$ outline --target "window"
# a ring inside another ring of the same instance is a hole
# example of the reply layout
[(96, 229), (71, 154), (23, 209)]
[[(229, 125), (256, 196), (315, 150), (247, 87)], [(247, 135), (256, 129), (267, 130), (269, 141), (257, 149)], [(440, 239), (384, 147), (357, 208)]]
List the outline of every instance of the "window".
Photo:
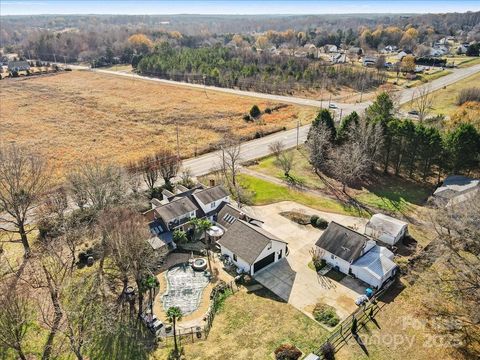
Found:
[(215, 202), (213, 202), (212, 201), (211, 206), (212, 209), (215, 208)]
[(267, 250), (270, 250), (272, 247), (272, 243), (270, 242), (267, 248)]
[(334, 261), (335, 257), (332, 253), (331, 255), (331, 259), (333, 259)]
[(236, 261), (237, 261), (237, 257), (236, 254), (233, 254), (233, 260)]

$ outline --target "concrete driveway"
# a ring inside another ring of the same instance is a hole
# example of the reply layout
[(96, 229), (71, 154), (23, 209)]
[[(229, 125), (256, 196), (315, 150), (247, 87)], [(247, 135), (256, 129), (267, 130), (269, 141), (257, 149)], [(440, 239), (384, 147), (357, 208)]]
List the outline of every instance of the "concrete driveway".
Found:
[(310, 215), (316, 214), (329, 221), (335, 221), (347, 226), (356, 226), (361, 232), (366, 223), (366, 219), (329, 213), (321, 212), (296, 203), (287, 201), (269, 205), (252, 207), (248, 209), (249, 213), (256, 216), (264, 222), (264, 228), (281, 239), (288, 242), (289, 254), (286, 258), (266, 268), (255, 275), (257, 281), (283, 299), (312, 318), (311, 313), (315, 304), (321, 302), (335, 307), (339, 316), (344, 319), (357, 308), (353, 301), (366, 289), (359, 281), (346, 277), (339, 282), (333, 280), (326, 276), (320, 276), (314, 271), (308, 267), (311, 257), (310, 251), (321, 234), (321, 230), (308, 226), (299, 225), (278, 214), (284, 211), (300, 211)]

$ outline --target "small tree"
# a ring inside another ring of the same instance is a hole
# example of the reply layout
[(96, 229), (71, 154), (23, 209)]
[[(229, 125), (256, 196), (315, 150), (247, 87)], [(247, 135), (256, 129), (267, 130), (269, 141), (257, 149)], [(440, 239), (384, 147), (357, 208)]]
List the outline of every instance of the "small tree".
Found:
[(17, 288), (8, 286), (10, 284), (5, 284), (0, 289), (0, 344), (0, 348), (10, 348), (16, 351), (19, 358), (23, 360), (27, 359), (24, 350), (25, 345), (24, 340), (27, 334), (28, 329), (33, 322), (35, 317), (30, 306), (29, 306), (27, 298), (19, 294)]
[(31, 215), (30, 212), (33, 209), (47, 189), (49, 181), (49, 174), (45, 162), (41, 157), (29, 152), (24, 148), (19, 147), (13, 144), (5, 147), (0, 147), (0, 224), (8, 224), (9, 226), (0, 227), (0, 230), (19, 234), (24, 248), (24, 257), (30, 256), (30, 247), (28, 239), (28, 234), (32, 229), (27, 229), (27, 217)]
[(294, 159), (294, 152), (292, 151), (283, 151), (279, 156), (277, 160), (278, 163), (281, 168), (284, 172), (284, 174), (286, 178), (290, 178), (290, 172), (292, 168)]
[(171, 150), (167, 149), (163, 149), (155, 154), (155, 161), (158, 165), (161, 177), (163, 178), (165, 185), (166, 189), (172, 189), (171, 179), (175, 177), (177, 174), (180, 166), (180, 162), (178, 158)]
[(282, 152), (284, 151), (285, 147), (284, 143), (283, 142), (279, 140), (272, 143), (268, 146), (270, 152), (274, 155), (278, 162), (278, 160)]
[(261, 112), (258, 106), (257, 105), (253, 105), (249, 112), (251, 117), (254, 118), (256, 118), (261, 115)]
[(172, 324), (173, 328), (174, 340), (174, 352), (176, 356), (180, 353), (179, 352), (177, 341), (176, 330), (176, 325), (177, 321), (181, 320), (183, 315), (181, 309), (178, 307), (174, 306), (169, 308), (166, 313), (168, 319)]

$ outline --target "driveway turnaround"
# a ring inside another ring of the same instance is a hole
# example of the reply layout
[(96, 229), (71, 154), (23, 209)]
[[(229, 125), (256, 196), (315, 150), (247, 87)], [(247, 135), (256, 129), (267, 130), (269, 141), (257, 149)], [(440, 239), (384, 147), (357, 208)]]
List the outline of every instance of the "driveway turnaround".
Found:
[(255, 279), (278, 296), (312, 318), (312, 311), (316, 303), (324, 303), (334, 307), (341, 319), (345, 318), (353, 312), (356, 308), (354, 301), (359, 295), (364, 293), (365, 286), (358, 281), (347, 276), (338, 282), (326, 276), (321, 276), (307, 266), (312, 257), (310, 251), (323, 231), (309, 226), (299, 225), (279, 214), (284, 211), (300, 211), (309, 215), (315, 214), (329, 221), (334, 220), (344, 225), (356, 227), (361, 231), (367, 220), (360, 218), (329, 213), (321, 212), (293, 202), (288, 201), (264, 206), (249, 207), (249, 212), (266, 222), (264, 228), (281, 239), (288, 242), (289, 255), (280, 261), (267, 267), (255, 275)]

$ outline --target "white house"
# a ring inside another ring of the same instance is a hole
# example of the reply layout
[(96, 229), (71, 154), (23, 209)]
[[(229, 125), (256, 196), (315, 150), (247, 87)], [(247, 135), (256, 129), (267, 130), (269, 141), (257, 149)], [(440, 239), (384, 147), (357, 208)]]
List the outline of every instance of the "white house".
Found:
[(194, 192), (192, 194), (193, 198), (195, 199), (202, 210), (208, 219), (209, 218), (212, 222), (214, 219), (214, 215), (219, 207), (223, 202), (229, 203), (229, 194), (223, 186), (216, 186)]
[(278, 261), (287, 255), (288, 250), (287, 243), (274, 236), (260, 227), (237, 218), (229, 227), (225, 234), (217, 243), (220, 245), (221, 254), (228, 257), (236, 267), (240, 269), (245, 273), (253, 275), (265, 267)]
[(375, 239), (389, 245), (393, 245), (405, 237), (408, 233), (408, 223), (386, 215), (382, 214), (374, 214), (366, 225), (365, 230), (365, 234), (370, 236)]
[(350, 273), (368, 284), (376, 288), (380, 288), (385, 282), (395, 274), (397, 270), (397, 266), (393, 261), (394, 254), (386, 248), (376, 245), (357, 260), (353, 262), (350, 269)]
[(459, 175), (450, 175), (444, 180), (442, 185), (436, 189), (433, 195), (434, 198), (437, 202), (442, 203), (449, 207), (459, 204), (475, 196), (480, 192), (480, 179), (475, 179)]
[(375, 241), (370, 239), (364, 235), (356, 232), (335, 222), (330, 222), (327, 228), (322, 234), (316, 244), (320, 251), (322, 259), (333, 266), (336, 270), (346, 274), (354, 276), (363, 281), (371, 286), (378, 288), (382, 286), (384, 282), (395, 274), (397, 266), (392, 260), (394, 255), (386, 248), (376, 245)]

